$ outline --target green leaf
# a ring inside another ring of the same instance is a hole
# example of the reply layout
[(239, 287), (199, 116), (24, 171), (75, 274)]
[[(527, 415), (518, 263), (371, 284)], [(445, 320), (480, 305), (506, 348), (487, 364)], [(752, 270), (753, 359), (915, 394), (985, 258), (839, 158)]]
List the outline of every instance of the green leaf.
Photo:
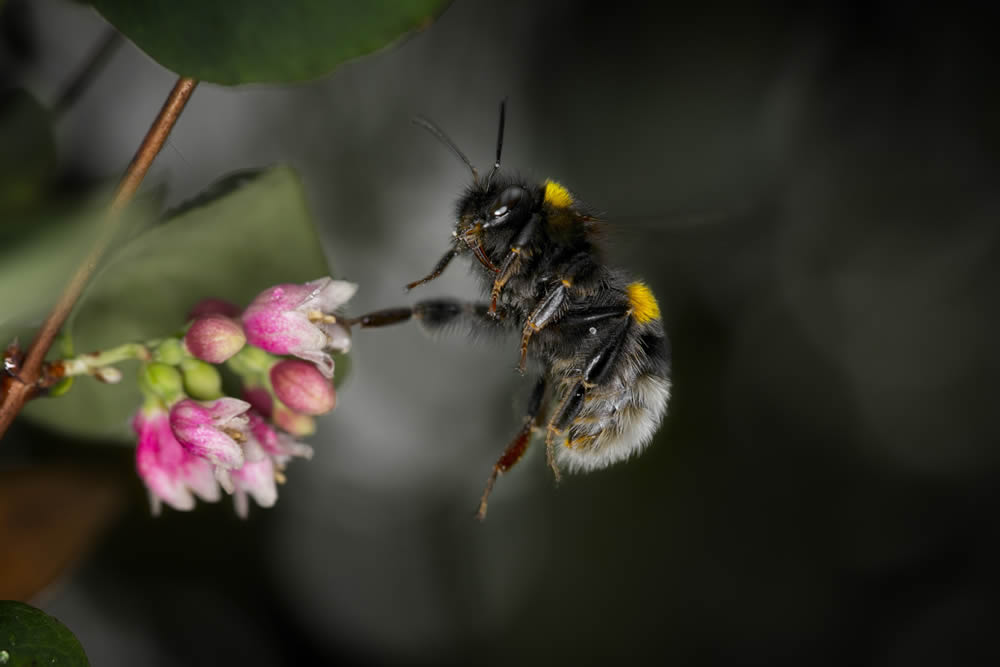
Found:
[[(331, 274), (309, 214), (300, 180), (289, 167), (277, 167), (258, 173), (233, 175), (211, 189), (212, 197), (201, 197), (177, 210), (166, 223), (153, 228), (123, 247), (95, 279), (74, 316), (73, 335), (77, 351), (104, 349), (126, 342), (147, 340), (177, 332), (187, 320), (187, 312), (201, 299), (211, 297), (225, 299), (243, 306), (266, 287), (283, 282), (304, 282)], [(124, 379), (119, 385), (98, 385), (90, 378), (81, 378), (69, 393), (56, 399), (31, 401), (22, 414), (49, 427), (72, 435), (125, 442), (135, 440), (127, 424), (139, 403), (135, 364), (123, 364)]]
[[(0, 245), (0, 347), (15, 336), (21, 336), (23, 346), (30, 340), (32, 332), (52, 306), (61, 291), (96, 239), (106, 227), (109, 197), (107, 193), (101, 193), (85, 201), (55, 202), (2, 219), (3, 241)], [(127, 218), (121, 221), (111, 247), (116, 247), (124, 237), (152, 221), (155, 203), (145, 197), (134, 202), (124, 214)]]
[(0, 665), (7, 667), (34, 667), (44, 665), (54, 665), (62, 667), (90, 666), (80, 641), (58, 620), (31, 606), (16, 601), (0, 601)]
[(0, 188), (0, 220), (13, 212), (26, 210), (41, 200), (55, 171), (56, 163), (56, 152), (49, 112), (31, 95), (22, 89), (0, 93)]
[(343, 62), (382, 48), (407, 32), (426, 25), (449, 3), (445, 0), (285, 0), (279, 2), (234, 2), (224, 0), (93, 0), (93, 4), (104, 17), (156, 61), (179, 74), (211, 82), (231, 85), (248, 83), (301, 81), (321, 77)]

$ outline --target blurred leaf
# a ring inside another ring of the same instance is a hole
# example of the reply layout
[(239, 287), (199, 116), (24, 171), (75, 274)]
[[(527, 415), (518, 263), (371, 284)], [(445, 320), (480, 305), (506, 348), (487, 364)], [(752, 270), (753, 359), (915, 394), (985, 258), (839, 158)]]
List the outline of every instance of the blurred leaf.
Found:
[(57, 665), (63, 667), (86, 666), (90, 664), (78, 639), (58, 620), (31, 606), (18, 602), (0, 600), (0, 663), (8, 667), (35, 667), (43, 665)]
[(93, 4), (104, 17), (160, 64), (180, 74), (211, 82), (231, 85), (264, 82), (290, 82), (314, 79), (329, 72), (342, 62), (382, 48), (408, 31), (425, 26), (447, 5), (447, 0), (387, 0), (360, 2), (345, 0), (286, 0), (282, 2), (234, 3), (223, 0), (93, 0)]
[[(102, 230), (102, 224), (106, 221), (108, 196), (102, 193), (85, 202), (71, 202), (48, 204), (41, 208), (4, 218), (2, 226), (3, 241), (0, 245), (0, 347), (16, 335), (20, 335), (25, 346), (30, 339), (32, 331), (52, 306), (59, 294)], [(118, 228), (117, 239), (132, 234), (153, 219), (154, 202), (146, 196), (133, 203), (124, 214), (128, 216)], [(112, 243), (112, 254), (118, 243)]]
[(31, 95), (22, 89), (0, 93), (0, 187), (0, 217), (5, 217), (13, 211), (22, 211), (40, 201), (55, 170), (56, 164), (56, 152), (49, 112)]
[[(102, 349), (128, 341), (142, 341), (176, 332), (185, 322), (190, 308), (202, 298), (217, 297), (244, 305), (266, 287), (283, 282), (306, 282), (330, 273), (309, 214), (301, 184), (291, 168), (277, 167), (255, 174), (233, 175), (212, 188), (215, 199), (197, 198), (195, 206), (183, 206), (169, 221), (148, 231), (122, 248), (94, 281), (84, 297), (72, 324), (77, 351)], [(124, 366), (125, 379), (117, 386), (95, 385), (90, 378), (82, 378), (68, 394), (57, 399), (31, 401), (22, 414), (53, 429), (78, 436), (130, 442), (135, 439), (127, 425), (140, 400), (133, 366)]]
[(97, 535), (122, 505), (123, 493), (119, 476), (102, 471), (65, 467), (46, 467), (20, 470), (7, 470), (0, 473), (0, 544), (6, 545), (0, 552), (0, 599), (28, 600), (51, 583), (85, 554)]
[(352, 363), (351, 358), (349, 354), (338, 354), (333, 355), (335, 363), (334, 378), (334, 385), (339, 390), (346, 379), (350, 374)]

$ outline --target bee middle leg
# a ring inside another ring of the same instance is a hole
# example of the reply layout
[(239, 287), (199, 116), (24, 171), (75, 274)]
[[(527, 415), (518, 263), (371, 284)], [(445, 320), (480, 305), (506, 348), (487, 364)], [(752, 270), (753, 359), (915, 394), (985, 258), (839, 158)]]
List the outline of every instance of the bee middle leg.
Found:
[(488, 498), (492, 491), (498, 477), (509, 470), (522, 458), (528, 447), (538, 419), (543, 412), (542, 408), (546, 385), (545, 376), (538, 380), (532, 393), (527, 412), (522, 427), (505, 449), (494, 465), (488, 478), (476, 516), (480, 520), (485, 520)]
[(526, 365), (528, 344), (533, 334), (557, 320), (565, 312), (567, 305), (567, 297), (570, 284), (568, 280), (563, 280), (549, 290), (529, 315), (523, 327), (520, 348), (520, 361), (517, 369), (523, 374)]
[(594, 265), (593, 259), (588, 255), (577, 257), (566, 264), (563, 269), (557, 273), (557, 279), (551, 283), (548, 289), (538, 302), (523, 325), (520, 349), (520, 361), (517, 369), (523, 374), (526, 364), (528, 346), (532, 336), (544, 328), (562, 320), (571, 307), (571, 292), (575, 295), (586, 295), (590, 288), (589, 281)]

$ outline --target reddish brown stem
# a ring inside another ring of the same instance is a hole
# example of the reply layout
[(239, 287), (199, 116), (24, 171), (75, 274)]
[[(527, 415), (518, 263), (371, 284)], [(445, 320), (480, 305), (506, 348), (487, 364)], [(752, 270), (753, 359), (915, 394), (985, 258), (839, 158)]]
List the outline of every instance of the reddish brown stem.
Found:
[(26, 402), (36, 390), (45, 357), (108, 246), (119, 221), (121, 212), (133, 197), (154, 159), (161, 149), (197, 84), (195, 79), (180, 77), (175, 85), (123, 176), (110, 205), (110, 213), (90, 251), (64, 289), (59, 299), (39, 329), (19, 368), (18, 378), (3, 378), (3, 390), (0, 395), (0, 439)]

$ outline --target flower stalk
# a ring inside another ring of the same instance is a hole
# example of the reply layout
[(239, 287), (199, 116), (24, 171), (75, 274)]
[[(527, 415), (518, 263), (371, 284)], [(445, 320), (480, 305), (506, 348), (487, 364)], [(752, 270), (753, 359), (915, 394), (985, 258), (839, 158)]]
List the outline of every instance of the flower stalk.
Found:
[(44, 359), (107, 249), (120, 221), (120, 213), (131, 200), (173, 128), (197, 85), (197, 81), (188, 77), (180, 77), (125, 172), (109, 208), (109, 214), (90, 251), (64, 289), (57, 302), (43, 323), (19, 366), (17, 377), (0, 377), (0, 440), (24, 405), (38, 390), (37, 382), (43, 378)]
[(62, 364), (62, 375), (66, 377), (85, 375), (96, 375), (108, 367), (126, 360), (136, 360), (147, 361), (152, 358), (152, 354), (146, 344), (140, 343), (127, 343), (110, 349), (59, 361), (52, 364)]

